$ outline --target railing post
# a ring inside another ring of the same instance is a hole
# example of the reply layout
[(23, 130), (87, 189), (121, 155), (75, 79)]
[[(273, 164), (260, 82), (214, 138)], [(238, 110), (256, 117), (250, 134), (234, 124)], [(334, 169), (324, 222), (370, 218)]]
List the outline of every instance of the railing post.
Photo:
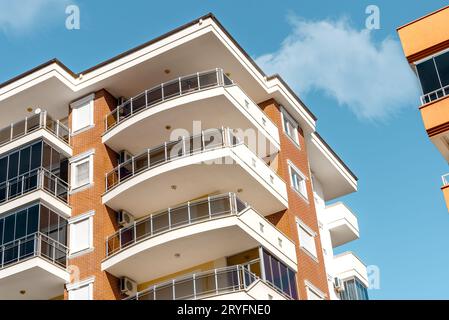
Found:
[(201, 151), (204, 151), (205, 149), (205, 143), (204, 136), (204, 132), (202, 129), (201, 134)]
[(130, 101), (130, 114), (132, 117), (133, 113), (133, 99), (131, 96)]
[(218, 68), (215, 69), (215, 70), (217, 81), (217, 86), (218, 86), (222, 85), (220, 83), (220, 78), (218, 70)]
[(193, 295), (195, 301), (196, 299), (196, 274), (194, 273), (192, 277), (193, 279)]
[(168, 161), (168, 153), (167, 146), (167, 142), (164, 142), (164, 147), (165, 157), (165, 161)]
[(208, 205), (209, 219), (212, 219), (212, 215), (211, 204), (210, 196), (209, 195), (207, 199), (208, 201)]
[(25, 117), (24, 132), (24, 134), (27, 134), (27, 126), (28, 120), (27, 122), (28, 118), (29, 117)]
[(152, 237), (153, 235), (153, 214), (151, 214), (150, 217), (150, 233)]
[(17, 260), (19, 263), (21, 256), (20, 258), (20, 253), (21, 239), (19, 239), (18, 242), (18, 249), (17, 256)]
[(123, 249), (122, 248), (122, 240), (121, 233), (122, 233), (120, 229), (119, 231), (119, 250)]
[(116, 109), (116, 114), (117, 112), (116, 117), (116, 124), (119, 124), (120, 120), (120, 114), (119, 110), (121, 106), (118, 106)]
[(190, 204), (190, 200), (187, 204), (188, 214), (188, 224), (191, 224), (191, 219)]
[(216, 291), (217, 296), (219, 292), (218, 285), (217, 269), (214, 269), (215, 284), (216, 290)]
[(178, 78), (179, 86), (179, 90), (181, 96), (182, 94), (182, 88), (181, 81), (181, 77)]
[(148, 90), (145, 90), (145, 108), (149, 107), (148, 106), (148, 94), (147, 96)]
[(182, 137), (183, 147), (182, 152), (182, 156), (186, 155), (186, 147), (185, 136)]
[(7, 181), (6, 184), (6, 190), (5, 194), (6, 192), (6, 198), (5, 196), (7, 202), (9, 199), (9, 181)]
[(59, 139), (59, 134), (60, 122), (58, 119), (56, 122), (56, 135)]
[(172, 282), (172, 288), (173, 300), (176, 300), (176, 296), (175, 285), (175, 279), (173, 279)]
[(137, 231), (136, 222), (133, 223), (133, 227), (134, 231), (133, 229), (134, 235), (134, 243), (138, 242), (137, 241)]
[(10, 126), (10, 141), (14, 140), (13, 139), (13, 128), (14, 126), (13, 125), (15, 124), (11, 123)]
[(197, 76), (198, 86), (198, 90), (201, 90), (201, 86), (199, 72), (197, 72)]
[(21, 194), (25, 193), (24, 192), (24, 176), (23, 174), (21, 181), (22, 179), (21, 184)]
[[(237, 279), (238, 287), (240, 288), (241, 283), (240, 280), (240, 270), (239, 266), (236, 266), (237, 274)], [(233, 288), (234, 290), (235, 292), (235, 287)]]
[(164, 87), (162, 83), (161, 86), (161, 97), (162, 101), (166, 100), (164, 98)]
[(169, 230), (171, 230), (171, 210), (172, 209), (168, 208), (168, 222), (169, 226), (168, 224)]
[(147, 168), (150, 168), (150, 149), (147, 149)]

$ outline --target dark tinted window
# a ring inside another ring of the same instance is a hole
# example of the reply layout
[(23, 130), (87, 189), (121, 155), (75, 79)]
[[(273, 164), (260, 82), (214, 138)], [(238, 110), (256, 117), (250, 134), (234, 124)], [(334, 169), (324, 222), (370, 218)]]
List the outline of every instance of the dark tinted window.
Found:
[(10, 242), (14, 240), (15, 224), (15, 215), (11, 215), (5, 218), (4, 231), (4, 243), (6, 243)]
[(31, 170), (35, 169), (41, 166), (41, 157), (42, 143), (40, 142), (32, 146), (31, 157)]
[(5, 182), (7, 178), (7, 169), (8, 157), (5, 157), (0, 159), (0, 183)]
[(39, 205), (34, 205), (28, 209), (28, 214), (27, 229), (27, 233), (30, 234), (34, 233), (38, 231), (39, 213)]
[(17, 151), (9, 156), (9, 162), (8, 167), (9, 165), (8, 172), (8, 180), (9, 180), (17, 176), (18, 174), (18, 167), (19, 155), (19, 151)]
[(20, 161), (19, 174), (23, 174), (28, 172), (30, 167), (30, 161), (31, 147), (27, 147), (27, 148), (21, 150), (20, 153)]
[(26, 231), (27, 223), (27, 211), (26, 209), (21, 211), (16, 214), (15, 236), (15, 239), (19, 239), (24, 237), (27, 233)]
[(433, 59), (431, 59), (417, 65), (416, 67), (418, 72), (418, 74), (422, 89), (424, 94), (437, 90), (441, 87), (435, 65)]
[(2, 218), (0, 221), (0, 245), (4, 244), (3, 243), (3, 231), (4, 221)]
[(435, 61), (442, 85), (443, 87), (449, 85), (449, 52), (446, 53), (435, 57)]

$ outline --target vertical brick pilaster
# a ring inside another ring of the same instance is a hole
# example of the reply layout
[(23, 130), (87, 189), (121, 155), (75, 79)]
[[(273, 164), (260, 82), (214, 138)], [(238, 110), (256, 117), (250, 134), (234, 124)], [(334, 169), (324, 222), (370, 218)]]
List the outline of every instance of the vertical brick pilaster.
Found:
[[(104, 89), (95, 93), (94, 104), (94, 126), (91, 128), (72, 137), (72, 144), (74, 156), (81, 154), (90, 150), (95, 150), (94, 158), (93, 181), (93, 185), (87, 189), (74, 193), (70, 198), (70, 204), (72, 207), (72, 216), (75, 217), (84, 213), (94, 210), (95, 214), (93, 217), (93, 243), (94, 247), (93, 251), (74, 258), (69, 260), (69, 264), (78, 268), (80, 272), (80, 280), (93, 276), (95, 277), (93, 297), (95, 300), (116, 299), (122, 298), (119, 291), (119, 280), (110, 274), (101, 271), (101, 263), (105, 256), (105, 243), (106, 237), (114, 233), (117, 228), (115, 213), (109, 208), (102, 204), (102, 195), (105, 190), (105, 174), (116, 166), (116, 157), (115, 152), (102, 143), (102, 135), (105, 129), (104, 116), (116, 107), (116, 99)], [(71, 124), (71, 110), (69, 110), (69, 124)], [(67, 298), (67, 291), (64, 296)]]
[[(298, 270), (297, 279), (300, 299), (307, 299), (307, 295), (305, 285), (306, 280), (310, 282), (329, 297), (327, 278), (319, 233), (318, 220), (314, 200), (310, 174), (310, 166), (308, 161), (307, 148), (304, 133), (300, 129), (299, 136), (300, 148), (291, 141), (283, 132), (280, 105), (273, 98), (264, 102), (259, 105), (270, 118), (279, 128), (281, 150), (278, 157), (278, 174), (283, 178), (287, 185), (288, 195), (289, 209), (266, 217), (282, 231), (288, 235), (295, 243), (296, 247), (298, 262)], [(315, 237), (318, 261), (316, 261), (300, 248), (299, 243), (296, 221), (296, 216), (300, 219), (312, 229), (318, 235)], [(287, 160), (290, 160), (308, 179), (306, 183), (308, 198), (307, 202), (290, 187), (290, 180)]]

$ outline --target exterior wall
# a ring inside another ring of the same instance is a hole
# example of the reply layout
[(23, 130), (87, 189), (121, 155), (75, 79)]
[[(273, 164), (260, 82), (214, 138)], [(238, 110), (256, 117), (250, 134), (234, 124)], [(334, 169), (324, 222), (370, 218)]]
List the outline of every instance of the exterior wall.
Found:
[(447, 21), (449, 21), (449, 6), (448, 6), (399, 28), (398, 31), (403, 47), (405, 55), (410, 62), (415, 61), (449, 47), (449, 30), (447, 27)]
[[(116, 299), (122, 298), (119, 289), (119, 280), (111, 275), (101, 271), (101, 262), (105, 257), (105, 240), (107, 236), (115, 232), (117, 228), (115, 214), (114, 212), (102, 204), (101, 197), (105, 189), (105, 173), (112, 169), (116, 164), (116, 160), (115, 153), (102, 143), (101, 136), (104, 131), (104, 116), (116, 106), (116, 99), (105, 90), (95, 93), (94, 108), (94, 126), (85, 131), (78, 133), (72, 137), (73, 155), (75, 156), (81, 154), (90, 150), (95, 149), (94, 159), (93, 184), (87, 189), (78, 191), (70, 196), (70, 204), (72, 207), (72, 218), (93, 210), (96, 212), (93, 218), (93, 250), (69, 260), (69, 265), (79, 268), (81, 281), (89, 277), (94, 276), (95, 280), (93, 284), (93, 296), (94, 300)], [(69, 124), (71, 124), (71, 110), (69, 116)], [(65, 299), (69, 298), (66, 290), (65, 292)]]
[[(320, 238), (320, 233), (313, 195), (310, 170), (308, 159), (306, 142), (302, 131), (299, 132), (300, 149), (284, 133), (282, 129), (282, 122), (280, 106), (273, 98), (259, 104), (260, 106), (278, 127), (280, 132), (281, 150), (278, 157), (278, 168), (277, 172), (284, 180), (288, 186), (288, 193), (289, 209), (269, 216), (266, 218), (288, 236), (295, 242), (298, 262), (298, 271), (297, 275), (298, 289), (300, 299), (307, 299), (307, 294), (305, 283), (307, 281), (311, 283), (329, 297), (329, 293)], [(318, 259), (316, 261), (308, 254), (299, 247), (298, 230), (297, 232), (296, 216), (300, 219), (318, 235), (315, 239)], [(308, 200), (303, 199), (297, 192), (290, 187), (290, 180), (287, 160), (290, 160), (307, 178), (306, 184), (307, 188)]]
[(424, 126), (430, 138), (431, 137), (441, 133), (449, 130), (449, 96), (445, 96), (447, 97), (437, 100), (433, 101), (421, 107), (420, 108), (421, 115), (423, 120)]

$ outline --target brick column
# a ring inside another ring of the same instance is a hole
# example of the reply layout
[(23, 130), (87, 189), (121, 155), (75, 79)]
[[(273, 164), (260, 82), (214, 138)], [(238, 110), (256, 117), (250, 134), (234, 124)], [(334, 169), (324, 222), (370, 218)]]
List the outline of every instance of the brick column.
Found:
[[(281, 151), (278, 156), (278, 174), (283, 178), (287, 185), (288, 195), (289, 209), (281, 212), (276, 213), (266, 218), (275, 225), (295, 242), (298, 262), (298, 267), (297, 280), (300, 299), (307, 299), (307, 294), (305, 286), (306, 279), (329, 297), (327, 278), (319, 233), (318, 219), (315, 207), (314, 199), (311, 181), (306, 142), (302, 131), (300, 129), (299, 136), (300, 148), (291, 141), (285, 134), (282, 129), (282, 122), (280, 106), (274, 99), (271, 99), (259, 104), (259, 105), (273, 122), (278, 126), (279, 130)], [(298, 217), (317, 234), (316, 238), (315, 236), (318, 262), (311, 257), (299, 247), (298, 231), (297, 230), (296, 217)], [(306, 182), (307, 189), (308, 201), (304, 199), (293, 190), (290, 186), (290, 179), (287, 160), (289, 160), (308, 178)]]
[[(92, 276), (96, 277), (93, 286), (93, 297), (95, 300), (116, 299), (121, 299), (122, 297), (119, 291), (119, 279), (105, 272), (101, 272), (101, 263), (105, 256), (105, 243), (106, 237), (114, 233), (117, 229), (115, 212), (102, 204), (102, 195), (105, 190), (105, 174), (117, 165), (115, 152), (102, 143), (102, 135), (105, 129), (105, 123), (104, 119), (106, 114), (116, 107), (116, 99), (104, 89), (95, 93), (94, 104), (94, 126), (86, 131), (79, 133), (72, 137), (72, 144), (74, 156), (78, 155), (93, 149), (95, 150), (94, 158), (93, 183), (88, 189), (78, 191), (70, 196), (70, 204), (72, 208), (72, 216), (75, 217), (84, 213), (94, 210), (95, 214), (93, 217), (93, 242), (94, 250), (75, 258), (69, 260), (69, 264), (79, 268), (80, 272), (80, 281)], [(71, 110), (69, 110), (69, 123), (71, 126)], [(67, 299), (67, 291), (65, 291), (65, 299)]]

